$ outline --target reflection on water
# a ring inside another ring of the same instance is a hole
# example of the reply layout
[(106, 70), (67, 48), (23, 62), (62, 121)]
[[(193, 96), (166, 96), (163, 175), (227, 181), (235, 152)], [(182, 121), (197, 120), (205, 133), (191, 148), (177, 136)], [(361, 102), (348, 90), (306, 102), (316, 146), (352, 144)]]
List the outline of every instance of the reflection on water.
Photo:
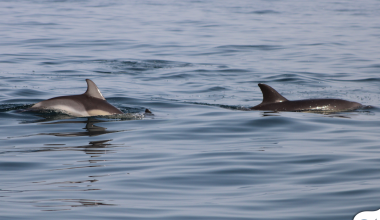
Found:
[(81, 124), (86, 123), (86, 125), (83, 129), (87, 130), (83, 132), (58, 133), (42, 133), (39, 135), (50, 135), (67, 137), (84, 136), (97, 136), (109, 133), (114, 133), (124, 131), (126, 130), (114, 131), (107, 131), (107, 128), (101, 127), (94, 124), (97, 123), (106, 122), (106, 121), (93, 118), (89, 117), (91, 118), (87, 118), (87, 121), (60, 121), (48, 123), (44, 123), (47, 124), (71, 124), (69, 123), (76, 124)]
[[(82, 148), (85, 153), (88, 154), (105, 154), (107, 151), (106, 147), (107, 148), (112, 147), (112, 144), (106, 143), (107, 142), (112, 140), (101, 140), (99, 141), (93, 141), (89, 142), (89, 145), (82, 146), (78, 146), (78, 148)], [(95, 163), (97, 162), (92, 160), (91, 163)], [(96, 157), (95, 155), (91, 157)]]
[[(109, 140), (90, 141), (88, 145), (74, 146), (63, 146), (66, 144), (45, 144), (45, 146), (50, 146), (48, 147), (44, 147), (34, 151), (29, 151), (32, 152), (55, 151), (83, 151), (87, 154), (100, 154), (113, 153), (113, 151), (109, 148), (114, 148), (117, 146), (106, 142), (112, 141), (111, 139)], [(95, 155), (92, 157), (96, 157)]]
[[(120, 132), (126, 130), (112, 131), (107, 131), (107, 128), (95, 125), (95, 123), (100, 123), (105, 121), (94, 118), (87, 118), (87, 121), (60, 121), (56, 122), (46, 123), (44, 124), (66, 124), (70, 123), (75, 124), (81, 124), (86, 123), (85, 127), (82, 129), (86, 130), (82, 132), (74, 132), (64, 133), (60, 132), (52, 133), (41, 133), (38, 135), (51, 135), (61, 137), (67, 137), (88, 136), (90, 137), (95, 136), (99, 136), (104, 134)], [(55, 147), (49, 147), (49, 150), (61, 150), (59, 151), (68, 150), (81, 150), (88, 154), (105, 154), (106, 152), (110, 153), (109, 147), (110, 148), (115, 146), (107, 142), (111, 141), (109, 138), (108, 140), (104, 140), (90, 141), (88, 145), (84, 145), (72, 147), (61, 147), (63, 146)], [(44, 145), (50, 145), (49, 143)], [(56, 145), (58, 144), (53, 144)]]
[[(45, 202), (39, 202), (40, 204), (34, 206), (42, 208), (44, 208), (40, 211), (57, 211), (70, 210), (72, 209), (68, 207), (74, 207), (72, 208), (79, 207), (84, 207), (103, 206), (115, 206), (115, 204), (112, 204), (106, 203), (102, 200), (79, 199), (55, 199), (57, 200), (46, 201), (46, 204), (42, 204)], [(61, 204), (64, 203), (78, 203), (74, 205)]]
[[(87, 122), (79, 121), (63, 121), (48, 123), (46, 124), (51, 124), (74, 123), (80, 123), (78, 124), (86, 123), (86, 125), (83, 129), (87, 131), (81, 132), (59, 133), (51, 133), (39, 134), (42, 135), (52, 135), (62, 137), (88, 136), (90, 137), (95, 136), (103, 135), (103, 134), (119, 132), (121, 131), (107, 131), (107, 128), (95, 125), (95, 123), (106, 122), (106, 121), (95, 119), (97, 118), (87, 118)], [(99, 140), (97, 141), (91, 141), (90, 140), (89, 145), (85, 145), (73, 147), (67, 147), (71, 149), (71, 150), (76, 149), (82, 150), (87, 154), (103, 154), (107, 152), (107, 148), (109, 148), (113, 146), (112, 144), (106, 143), (112, 140)], [(63, 147), (64, 148), (60, 147), (61, 149), (59, 150), (67, 150), (67, 148)]]
[[(27, 153), (37, 153), (53, 151), (58, 151), (67, 152), (68, 155), (74, 155), (68, 151), (83, 151), (89, 156), (88, 159), (84, 158), (63, 164), (58, 163), (55, 167), (42, 171), (50, 173), (48, 175), (58, 175), (63, 172), (67, 172), (72, 169), (76, 171), (69, 171), (79, 174), (78, 176), (70, 176), (59, 178), (61, 181), (36, 181), (28, 187), (35, 187), (38, 185), (43, 185), (43, 191), (48, 192), (62, 192), (69, 196), (65, 199), (41, 200), (35, 200), (29, 201), (35, 204), (34, 206), (40, 208), (41, 211), (60, 211), (71, 210), (76, 207), (112, 206), (116, 206), (118, 204), (112, 204), (101, 199), (96, 196), (92, 195), (92, 199), (86, 198), (77, 199), (76, 196), (70, 196), (70, 194), (76, 195), (77, 192), (92, 191), (97, 191), (104, 190), (95, 183), (111, 175), (107, 172), (102, 175), (89, 175), (97, 170), (107, 168), (107, 164), (113, 161), (105, 159), (99, 159), (104, 154), (116, 153), (112, 149), (119, 146), (109, 143), (113, 139), (95, 140), (87, 141), (88, 144), (75, 146), (68, 146), (67, 140), (77, 137), (91, 137), (123, 131), (121, 130), (109, 130), (103, 126), (98, 126), (97, 123), (105, 123), (109, 121), (90, 117), (80, 121), (73, 121), (78, 119), (40, 123), (45, 126), (52, 125), (61, 129), (61, 126), (66, 129), (73, 125), (75, 130), (80, 129), (84, 131), (63, 132), (41, 133), (36, 135), (47, 135), (57, 137), (53, 139), (54, 143), (45, 143), (43, 147), (33, 150), (28, 149)], [(20, 192), (28, 193), (22, 189)], [(21, 153), (26, 153), (25, 148)], [(18, 186), (23, 188), (26, 186)], [(63, 139), (59, 137), (64, 137)]]
[(276, 111), (265, 111), (261, 113), (263, 117), (272, 116), (280, 116), (280, 113)]
[[(47, 139), (43, 142), (44, 147), (37, 147), (37, 149), (33, 149), (29, 148), (25, 149), (14, 148), (10, 148), (9, 151), (4, 151), (0, 152), (0, 154), (21, 153), (31, 153), (53, 151), (83, 151), (87, 154), (101, 154), (110, 153), (114, 152), (109, 148), (115, 148), (116, 145), (108, 143), (111, 139), (98, 140), (94, 141), (89, 141), (87, 145), (71, 146), (67, 146), (67, 140), (61, 140), (64, 142), (56, 141), (59, 139), (53, 139), (54, 143), (48, 143), (48, 141), (52, 139)], [(128, 131), (129, 130), (109, 130), (105, 127), (99, 126), (95, 123), (105, 123), (109, 121), (107, 121), (94, 118), (86, 118), (86, 121), (74, 121), (70, 120), (58, 121), (46, 123), (42, 123), (42, 125), (61, 125), (66, 131), (69, 126), (63, 126), (69, 124), (76, 124), (81, 125), (86, 124), (81, 129), (85, 131), (61, 132), (43, 133), (23, 135), (24, 136), (15, 136), (7, 137), (8, 140), (13, 139), (27, 138), (35, 136), (47, 136), (45, 135), (60, 137), (66, 137), (68, 138), (85, 136), (90, 137), (98, 136), (106, 134)], [(75, 127), (75, 130), (79, 129)]]

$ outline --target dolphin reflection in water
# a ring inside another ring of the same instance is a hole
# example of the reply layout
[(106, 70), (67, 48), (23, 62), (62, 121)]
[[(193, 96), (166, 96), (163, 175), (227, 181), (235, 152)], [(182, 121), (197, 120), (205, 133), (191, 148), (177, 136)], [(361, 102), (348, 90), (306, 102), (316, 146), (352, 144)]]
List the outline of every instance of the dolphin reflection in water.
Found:
[(300, 111), (333, 112), (350, 111), (366, 107), (359, 103), (355, 102), (348, 101), (340, 99), (320, 99), (298, 100), (292, 101), (287, 99), (281, 95), (273, 88), (265, 84), (260, 83), (259, 86), (263, 94), (263, 99), (262, 103), (249, 109), (254, 110), (259, 110), (282, 111)]
[[(67, 120), (42, 123), (45, 124), (66, 125), (69, 124), (79, 124), (77, 125), (85, 124), (84, 131), (61, 132), (49, 133), (41, 133), (37, 135), (50, 135), (60, 137), (79, 137), (86, 136), (90, 137), (99, 136), (106, 134), (130, 131), (128, 130), (109, 130), (105, 127), (97, 126), (96, 123), (102, 123), (104, 124), (110, 121), (99, 120), (93, 117), (89, 117), (84, 121), (77, 121)], [(72, 146), (64, 146), (64, 143), (44, 144), (47, 146), (40, 150), (41, 151), (59, 150), (64, 151), (70, 151), (74, 150), (83, 151), (87, 154), (103, 154), (107, 152), (111, 152), (118, 145), (111, 144), (107, 142), (112, 141), (112, 139), (102, 140), (90, 141), (88, 145)]]
[(87, 91), (80, 95), (62, 96), (53, 98), (37, 103), (27, 110), (35, 111), (42, 110), (46, 110), (61, 111), (73, 116), (80, 117), (87, 117), (92, 116), (103, 115), (124, 114), (120, 110), (107, 102), (94, 82), (90, 79), (86, 79), (87, 85)]

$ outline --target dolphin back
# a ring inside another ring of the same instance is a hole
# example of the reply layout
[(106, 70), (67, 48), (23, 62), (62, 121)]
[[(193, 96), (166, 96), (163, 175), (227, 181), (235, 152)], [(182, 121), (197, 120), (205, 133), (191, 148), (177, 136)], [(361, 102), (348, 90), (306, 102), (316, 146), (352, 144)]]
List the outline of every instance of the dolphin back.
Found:
[(30, 108), (28, 110), (36, 111), (41, 110), (46, 110), (61, 111), (70, 115), (81, 117), (85, 117), (92, 116), (101, 115), (124, 114), (121, 111), (107, 102), (96, 85), (92, 80), (86, 79), (87, 85), (87, 90), (84, 94), (80, 95), (64, 96), (52, 98), (38, 103), (34, 105)]
[(263, 84), (258, 84), (263, 94), (263, 99), (262, 103), (249, 109), (254, 110), (259, 110), (282, 111), (311, 111), (330, 112), (349, 111), (364, 107), (360, 103), (348, 101), (340, 99), (318, 99), (302, 100), (298, 100), (292, 101), (288, 100), (271, 87), (267, 85)]

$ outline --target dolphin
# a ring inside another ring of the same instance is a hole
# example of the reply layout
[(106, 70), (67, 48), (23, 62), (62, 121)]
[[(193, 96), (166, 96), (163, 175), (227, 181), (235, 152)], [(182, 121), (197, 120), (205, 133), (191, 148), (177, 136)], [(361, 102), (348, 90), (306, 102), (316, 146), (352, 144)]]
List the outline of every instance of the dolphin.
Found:
[(87, 85), (87, 91), (81, 95), (63, 96), (53, 98), (37, 103), (27, 110), (35, 111), (42, 110), (55, 110), (62, 111), (70, 115), (78, 117), (87, 117), (92, 116), (103, 115), (124, 114), (121, 111), (107, 102), (94, 82), (90, 79), (86, 79)]
[(249, 109), (254, 110), (259, 110), (282, 111), (309, 111), (330, 112), (351, 111), (360, 108), (364, 107), (362, 104), (355, 102), (348, 101), (340, 99), (320, 99), (298, 100), (292, 101), (287, 99), (281, 95), (274, 89), (268, 85), (259, 83), (258, 85), (263, 93), (263, 99), (262, 103)]

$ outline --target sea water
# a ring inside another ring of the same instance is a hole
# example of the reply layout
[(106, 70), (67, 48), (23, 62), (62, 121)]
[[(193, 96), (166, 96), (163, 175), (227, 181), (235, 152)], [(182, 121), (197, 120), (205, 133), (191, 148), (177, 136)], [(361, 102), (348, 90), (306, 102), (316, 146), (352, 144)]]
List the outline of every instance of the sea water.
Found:
[[(380, 110), (380, 86), (380, 3), (374, 0), (356, 1), (246, 1), (242, 0), (232, 1), (108, 1), (94, 0), (72, 1), (33, 0), (29, 1), (0, 1), (0, 219), (220, 219), (295, 220), (328, 219), (341, 220), (352, 219), (361, 211), (373, 211), (380, 208)], [(117, 118), (102, 117), (76, 118), (61, 114), (37, 114), (23, 111), (35, 103), (52, 97), (85, 93), (87, 78), (93, 80), (108, 101), (131, 117)], [(266, 83), (290, 100), (318, 98), (339, 98), (373, 106), (369, 109), (330, 114), (295, 112), (241, 111), (262, 102), (262, 94), (257, 83)], [(146, 109), (152, 111), (154, 116), (138, 117)]]

